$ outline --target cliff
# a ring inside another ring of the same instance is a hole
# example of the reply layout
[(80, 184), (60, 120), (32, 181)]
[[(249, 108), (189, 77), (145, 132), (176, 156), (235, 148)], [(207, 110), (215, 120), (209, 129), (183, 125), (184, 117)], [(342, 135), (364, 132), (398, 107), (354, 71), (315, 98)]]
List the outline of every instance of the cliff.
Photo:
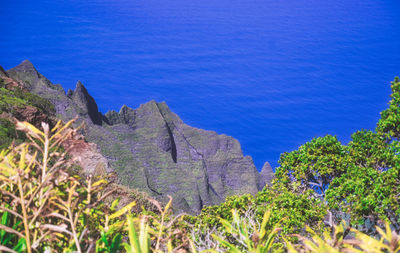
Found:
[(113, 170), (117, 173), (120, 183), (146, 192), (159, 199), (165, 199), (167, 195), (173, 196), (175, 209), (192, 213), (198, 213), (204, 205), (213, 205), (224, 201), (227, 196), (248, 193), (254, 194), (270, 181), (273, 174), (270, 166), (265, 165), (260, 175), (255, 167), (251, 158), (243, 155), (239, 142), (235, 139), (229, 136), (188, 126), (175, 114), (168, 107), (164, 102), (160, 103), (153, 101), (140, 105), (136, 110), (124, 105), (119, 111), (109, 111), (104, 115), (99, 112), (97, 104), (82, 83), (78, 81), (74, 91), (69, 90), (66, 94), (60, 85), (54, 85), (36, 70), (29, 61), (24, 61), (18, 66), (5, 72), (9, 77), (23, 84), (25, 88), (31, 92), (49, 100), (54, 104), (57, 116), (64, 120), (68, 120), (78, 115), (81, 122), (85, 122), (86, 126), (83, 131), (85, 138), (90, 142), (95, 143), (110, 165), (107, 171)]

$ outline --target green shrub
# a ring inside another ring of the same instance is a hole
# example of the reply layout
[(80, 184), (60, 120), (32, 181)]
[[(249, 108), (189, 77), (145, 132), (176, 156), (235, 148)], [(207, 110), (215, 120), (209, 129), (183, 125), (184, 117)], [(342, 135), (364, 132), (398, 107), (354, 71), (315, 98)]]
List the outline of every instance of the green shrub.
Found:
[(19, 144), (26, 140), (26, 137), (24, 133), (15, 129), (15, 125), (10, 121), (8, 119), (0, 118), (0, 150), (4, 149), (9, 147), (14, 140), (16, 144)]
[(64, 154), (59, 152), (62, 144), (76, 134), (75, 130), (69, 129), (72, 121), (64, 125), (60, 123), (54, 128), (50, 130), (47, 124), (42, 124), (44, 130), (43, 132), (28, 123), (18, 122), (17, 129), (25, 132), (30, 140), (30, 143), (23, 143), (11, 149), (0, 151), (0, 213), (2, 220), (0, 227), (0, 237), (2, 244), (2, 250), (22, 252), (42, 252), (46, 249), (52, 249), (57, 252), (80, 251), (94, 248), (96, 240), (100, 237), (100, 230), (108, 224), (104, 218), (107, 209), (101, 202), (102, 191), (106, 183), (105, 180), (94, 181), (90, 176), (85, 181), (74, 175), (67, 174), (68, 163)]

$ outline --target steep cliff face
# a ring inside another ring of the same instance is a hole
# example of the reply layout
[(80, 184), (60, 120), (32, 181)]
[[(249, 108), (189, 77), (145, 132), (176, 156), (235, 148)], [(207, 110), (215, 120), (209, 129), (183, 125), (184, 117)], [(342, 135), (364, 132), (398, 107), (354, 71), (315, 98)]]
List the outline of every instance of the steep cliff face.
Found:
[(106, 116), (110, 124), (107, 128), (111, 130), (125, 147), (129, 147), (130, 151), (129, 157), (132, 161), (124, 164), (132, 167), (128, 170), (124, 169), (118, 171), (124, 183), (136, 187), (145, 187), (156, 195), (162, 195), (169, 194), (174, 196), (176, 206), (180, 209), (198, 211), (205, 205), (210, 205), (219, 203), (229, 195), (247, 193), (254, 193), (258, 192), (257, 183), (258, 173), (250, 157), (243, 157), (240, 145), (237, 140), (225, 135), (219, 135), (214, 132), (194, 128), (184, 124), (176, 114), (172, 113), (166, 104), (151, 101), (134, 110), (123, 106), (119, 113), (108, 113)]
[(120, 183), (135, 188), (145, 191), (162, 200), (168, 195), (173, 196), (175, 209), (193, 213), (198, 212), (205, 205), (211, 205), (221, 203), (229, 195), (249, 193), (255, 193), (267, 183), (272, 172), (270, 167), (264, 166), (261, 176), (257, 171), (250, 156), (244, 157), (239, 142), (232, 137), (191, 127), (187, 125), (163, 103), (151, 101), (135, 109), (123, 105), (119, 112), (110, 111), (103, 115), (98, 111), (96, 103), (81, 82), (78, 82), (74, 91), (68, 91), (66, 95), (60, 86), (55, 86), (37, 71), (29, 61), (25, 61), (18, 66), (8, 71), (7, 74), (25, 84), (30, 91), (50, 100), (55, 106), (58, 116), (66, 121), (78, 115), (80, 120), (86, 123), (84, 134), (88, 141), (96, 143), (102, 154), (108, 161), (117, 173)]

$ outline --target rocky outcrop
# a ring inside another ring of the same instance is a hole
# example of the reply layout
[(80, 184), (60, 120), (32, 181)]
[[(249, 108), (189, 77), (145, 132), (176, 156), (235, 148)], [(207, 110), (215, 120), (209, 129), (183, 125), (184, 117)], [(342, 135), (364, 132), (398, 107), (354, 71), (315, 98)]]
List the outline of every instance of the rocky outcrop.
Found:
[(113, 169), (109, 165), (107, 160), (98, 150), (96, 144), (87, 142), (82, 135), (78, 134), (71, 139), (66, 141), (63, 147), (68, 150), (68, 154), (72, 163), (77, 164), (85, 170), (79, 172), (87, 177), (89, 175), (96, 176), (108, 176), (113, 182), (115, 179), (112, 174), (114, 173)]
[(11, 78), (9, 76), (4, 69), (0, 66), (0, 78), (2, 82), (2, 84), (6, 89), (13, 90), (16, 88), (20, 89), (23, 91), (27, 91), (27, 90), (24, 85), (19, 82), (18, 82)]
[(76, 87), (74, 91), (69, 93), (69, 96), (75, 104), (79, 106), (82, 110), (81, 115), (89, 117), (93, 124), (100, 125), (102, 124), (102, 116), (100, 112), (98, 111), (98, 107), (95, 101), (92, 96), (90, 96), (88, 92), (81, 82), (79, 80), (76, 85)]
[[(17, 83), (23, 85), (22, 88), (41, 97), (49, 100), (55, 107), (57, 118), (67, 121), (79, 116), (76, 126), (85, 123), (93, 124), (89, 115), (93, 115), (92, 109), (99, 113), (93, 98), (89, 95), (87, 91), (79, 81), (76, 87), (74, 99), (65, 95), (64, 90), (60, 85), (54, 85), (36, 70), (30, 61), (25, 60), (18, 66), (6, 72), (7, 77)], [(80, 141), (80, 145), (76, 146), (70, 153), (72, 160), (76, 161), (83, 169), (82, 174), (107, 174), (114, 171), (110, 166), (108, 161), (99, 151), (95, 144), (86, 142), (83, 138)], [(14, 115), (17, 119), (27, 121), (39, 127), (41, 122), (49, 122), (48, 115), (41, 113), (34, 107), (28, 106), (14, 109)], [(9, 80), (4, 78), (4, 80)]]
[(26, 121), (38, 127), (39, 126), (41, 125), (41, 122), (45, 122), (50, 124), (51, 126), (55, 124), (50, 122), (52, 121), (49, 116), (36, 107), (27, 105), (28, 106), (22, 107), (18, 107), (14, 108), (13, 116), (17, 119), (21, 121)]
[(258, 188), (259, 190), (263, 189), (266, 184), (271, 182), (274, 176), (273, 170), (269, 162), (265, 162), (259, 174), (258, 181)]
[(124, 105), (119, 112), (111, 111), (103, 115), (98, 110), (96, 103), (81, 82), (77, 82), (76, 89), (65, 94), (64, 90), (58, 86), (54, 87), (48, 80), (35, 70), (31, 62), (25, 61), (20, 65), (8, 71), (8, 75), (24, 83), (29, 90), (46, 98), (54, 103), (57, 113), (63, 120), (68, 120), (78, 115), (81, 122), (87, 123), (84, 132), (86, 140), (97, 144), (100, 151), (117, 173), (119, 182), (130, 187), (145, 191), (153, 196), (162, 200), (168, 195), (173, 196), (175, 209), (193, 213), (197, 213), (205, 205), (213, 205), (222, 202), (227, 196), (248, 193), (254, 194), (264, 186), (270, 180), (272, 173), (272, 168), (265, 165), (260, 175), (255, 167), (251, 157), (243, 155), (239, 142), (235, 139), (229, 136), (191, 127), (187, 125), (163, 103), (151, 101), (134, 110)]
[(33, 93), (40, 95), (45, 95), (49, 93), (54, 94), (61, 91), (64, 92), (63, 88), (59, 85), (54, 85), (46, 78), (38, 72), (30, 61), (25, 60), (18, 66), (7, 71), (7, 74), (12, 78), (19, 81), (23, 81), (23, 83), (28, 90)]

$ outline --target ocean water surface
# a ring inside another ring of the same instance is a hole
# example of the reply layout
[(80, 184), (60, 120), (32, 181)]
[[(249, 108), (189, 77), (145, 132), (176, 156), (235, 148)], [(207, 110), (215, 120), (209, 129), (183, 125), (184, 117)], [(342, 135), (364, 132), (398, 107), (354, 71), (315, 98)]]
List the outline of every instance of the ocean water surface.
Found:
[(345, 143), (349, 141), (351, 133), (362, 128), (373, 129), (379, 117), (379, 112), (386, 108), (390, 92), (389, 82), (400, 73), (400, 0), (172, 0), (82, 0), (56, 1), (46, 0), (28, 1), (2, 0), (0, 8), (0, 65), (7, 69), (15, 66), (25, 59), (29, 59), (39, 71), (54, 83), (61, 83), (65, 89), (74, 88), (76, 81), (81, 80), (95, 99), (103, 113), (112, 109), (118, 110), (124, 103), (134, 108), (150, 100), (164, 101), (189, 125), (230, 135), (240, 140), (245, 155), (251, 155), (259, 169), (267, 160), (275, 167), (281, 153), (292, 150), (314, 137), (333, 134)]

